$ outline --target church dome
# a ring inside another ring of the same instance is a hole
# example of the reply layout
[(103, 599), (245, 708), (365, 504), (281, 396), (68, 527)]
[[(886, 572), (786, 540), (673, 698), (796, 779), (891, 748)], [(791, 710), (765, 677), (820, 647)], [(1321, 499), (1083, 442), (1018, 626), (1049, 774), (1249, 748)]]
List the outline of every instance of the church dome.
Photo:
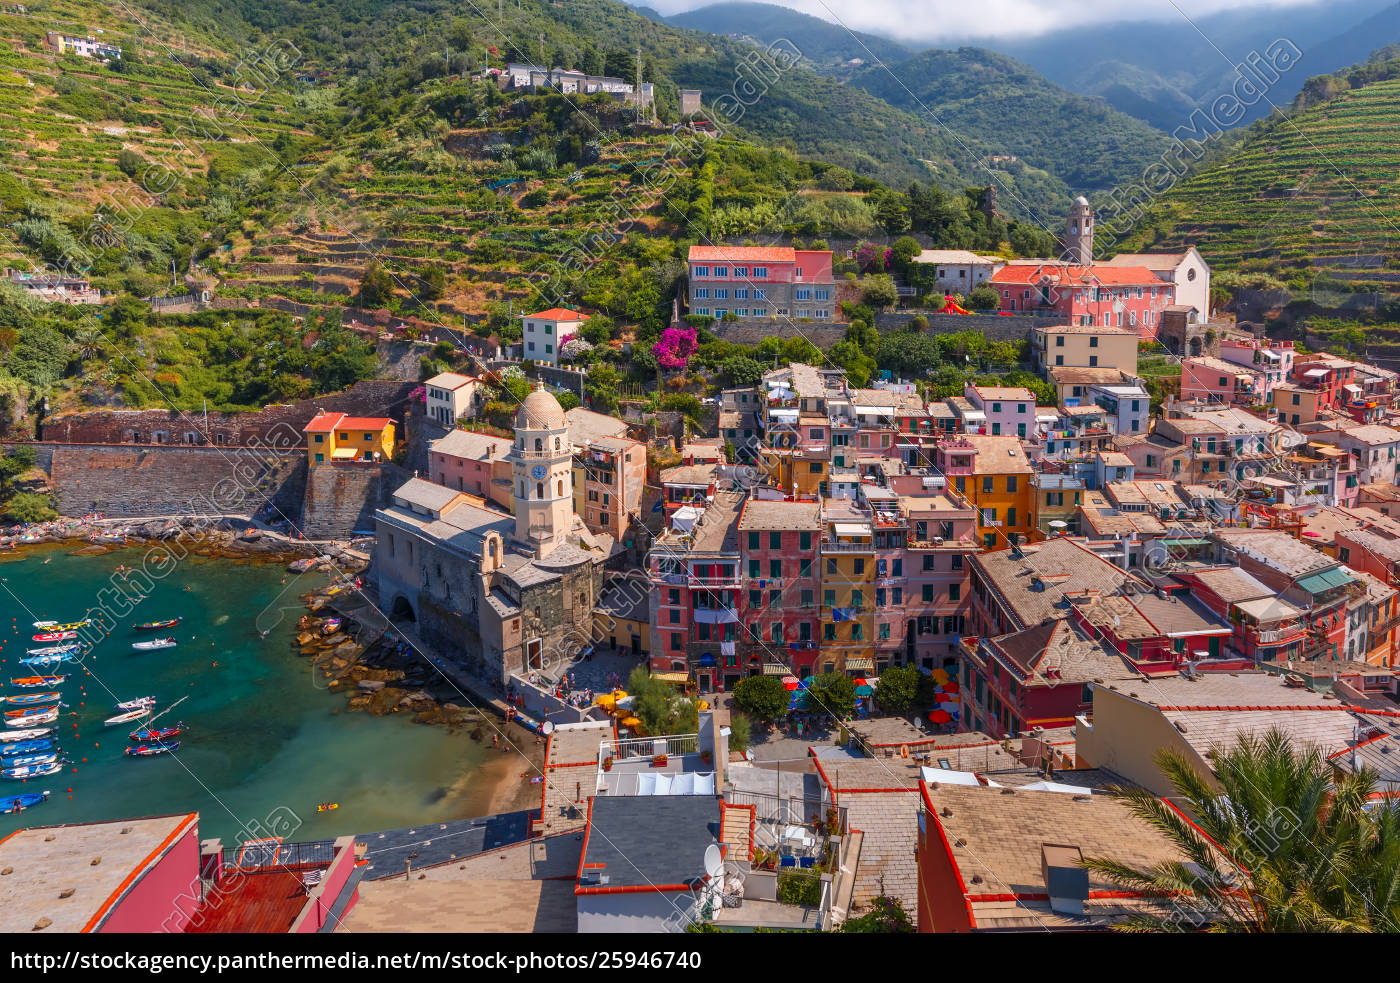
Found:
[(1088, 207), (1089, 203), (1086, 197), (1081, 195), (1075, 199), (1074, 204), (1077, 206)]
[(536, 431), (541, 430), (563, 430), (568, 428), (563, 409), (555, 396), (543, 388), (537, 388), (528, 395), (521, 405), (515, 417), (516, 429)]

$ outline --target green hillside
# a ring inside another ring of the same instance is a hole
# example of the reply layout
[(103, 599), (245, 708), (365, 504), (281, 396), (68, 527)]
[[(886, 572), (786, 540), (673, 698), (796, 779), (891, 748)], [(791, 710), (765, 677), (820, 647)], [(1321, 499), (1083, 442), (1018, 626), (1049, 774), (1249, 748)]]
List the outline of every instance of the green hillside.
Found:
[(1322, 269), (1344, 270), (1350, 278), (1365, 278), (1358, 270), (1375, 266), (1367, 257), (1379, 255), (1385, 268), (1398, 266), (1396, 214), (1400, 150), (1392, 136), (1400, 116), (1400, 77), (1367, 83), (1286, 119), (1276, 118), (1256, 124), (1241, 146), (1221, 162), (1185, 181), (1157, 201), (1119, 248), (1124, 251), (1169, 249), (1194, 243), (1218, 269), (1262, 271), (1285, 275)]

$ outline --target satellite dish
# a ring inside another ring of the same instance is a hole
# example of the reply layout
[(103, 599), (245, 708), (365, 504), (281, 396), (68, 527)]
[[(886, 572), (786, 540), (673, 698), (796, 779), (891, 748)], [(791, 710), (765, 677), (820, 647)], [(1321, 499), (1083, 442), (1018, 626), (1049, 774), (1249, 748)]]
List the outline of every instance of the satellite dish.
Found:
[(540, 729), (543, 734), (547, 736), (553, 733), (556, 725), (552, 720), (545, 720)]
[(717, 879), (723, 874), (723, 862), (720, 848), (715, 844), (711, 844), (705, 849), (704, 862), (706, 872), (712, 880)]

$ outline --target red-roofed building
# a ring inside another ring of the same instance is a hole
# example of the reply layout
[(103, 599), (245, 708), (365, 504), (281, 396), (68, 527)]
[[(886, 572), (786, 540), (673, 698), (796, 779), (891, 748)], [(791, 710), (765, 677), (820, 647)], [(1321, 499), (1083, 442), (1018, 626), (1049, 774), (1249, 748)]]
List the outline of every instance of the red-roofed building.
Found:
[(1117, 267), (1100, 264), (1089, 266), (1069, 266), (1049, 261), (1039, 262), (1013, 262), (993, 274), (989, 284), (998, 292), (1001, 311), (1059, 316), (1068, 324), (1116, 327), (1134, 330), (1143, 338), (1155, 337), (1163, 310), (1174, 303), (1174, 287), (1145, 267)]
[(830, 320), (837, 311), (831, 252), (827, 250), (797, 250), (785, 247), (692, 246), (688, 256), (689, 285), (687, 300), (690, 313), (719, 319), (730, 313), (742, 319), (776, 317)]
[(310, 466), (354, 462), (374, 463), (392, 459), (395, 449), (395, 422), (388, 417), (353, 417), (343, 413), (323, 413), (314, 417), (304, 428), (307, 438), (308, 462)]
[(569, 309), (557, 307), (531, 314), (522, 314), (522, 358), (552, 365), (558, 364), (559, 350), (564, 341), (576, 333), (589, 316)]

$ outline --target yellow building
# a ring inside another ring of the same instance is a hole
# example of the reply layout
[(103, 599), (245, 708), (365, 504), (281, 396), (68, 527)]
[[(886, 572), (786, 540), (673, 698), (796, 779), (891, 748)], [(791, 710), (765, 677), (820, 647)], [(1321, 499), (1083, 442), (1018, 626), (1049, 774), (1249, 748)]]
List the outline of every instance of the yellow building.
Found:
[(1061, 325), (1033, 328), (1031, 341), (1033, 358), (1042, 373), (1056, 367), (1101, 368), (1116, 369), (1134, 377), (1137, 373), (1139, 335), (1135, 331), (1117, 327), (1086, 325)]
[(788, 494), (804, 498), (814, 498), (826, 495), (830, 476), (830, 462), (825, 452), (763, 447), (759, 449), (759, 470), (768, 482)]
[(310, 466), (352, 461), (375, 462), (392, 460), (395, 449), (395, 424), (391, 418), (365, 417), (352, 417), (342, 413), (323, 413), (319, 414), (306, 425), (308, 460)]
[(956, 456), (960, 459), (972, 458), (965, 466), (971, 468), (972, 474), (959, 474), (945, 467), (955, 490), (977, 508), (977, 534), (984, 548), (990, 550), (1003, 549), (1009, 545), (1008, 534), (1017, 533), (1021, 541), (1026, 541), (1035, 526), (1035, 492), (1032, 481), (1034, 471), (1017, 436), (958, 435), (959, 449)]

